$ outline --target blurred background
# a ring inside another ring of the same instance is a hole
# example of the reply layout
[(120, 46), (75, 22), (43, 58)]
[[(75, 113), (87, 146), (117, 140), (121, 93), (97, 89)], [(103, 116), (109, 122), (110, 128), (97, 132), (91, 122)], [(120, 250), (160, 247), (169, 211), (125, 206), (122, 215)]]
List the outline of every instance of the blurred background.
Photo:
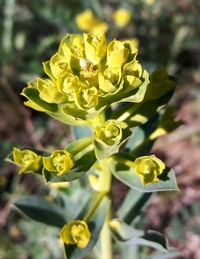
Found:
[[(6, 163), (4, 159), (14, 146), (20, 147), (27, 146), (38, 148), (63, 148), (71, 139), (71, 133), (68, 126), (60, 123), (43, 114), (25, 107), (20, 93), (26, 83), (38, 76), (43, 76), (42, 62), (48, 59), (57, 50), (59, 42), (66, 33), (78, 33), (86, 31), (106, 32), (108, 39), (122, 39), (129, 38), (134, 39), (139, 48), (139, 59), (143, 66), (150, 72), (159, 67), (166, 67), (169, 73), (176, 76), (178, 80), (177, 90), (170, 104), (175, 106), (177, 113), (177, 118), (185, 121), (184, 125), (168, 135), (159, 139), (154, 146), (152, 151), (160, 156), (171, 167), (175, 170), (180, 191), (179, 193), (168, 193), (156, 194), (144, 214), (144, 225), (163, 232), (168, 237), (170, 244), (178, 249), (182, 255), (176, 258), (193, 259), (200, 259), (200, 93), (200, 0), (122, 0), (36, 0), (32, 1), (18, 0), (0, 0), (0, 145), (0, 259), (44, 259), (48, 258), (57, 259), (63, 259), (63, 252), (54, 229), (20, 216), (18, 212), (11, 205), (16, 198), (24, 194), (43, 194), (53, 197), (57, 190), (54, 186), (44, 186), (43, 182), (31, 175), (18, 176), (16, 167)], [(117, 182), (113, 185), (114, 207), (118, 206), (123, 199), (127, 189)]]

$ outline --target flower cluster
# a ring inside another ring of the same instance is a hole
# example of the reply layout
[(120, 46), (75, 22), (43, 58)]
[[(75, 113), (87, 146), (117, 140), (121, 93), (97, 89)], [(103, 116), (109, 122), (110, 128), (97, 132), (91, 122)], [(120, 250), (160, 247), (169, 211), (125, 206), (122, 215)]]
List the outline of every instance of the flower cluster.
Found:
[(111, 104), (119, 102), (130, 102), (137, 103), (142, 101), (144, 97), (149, 79), (148, 73), (142, 68), (137, 59), (137, 55), (138, 51), (135, 45), (134, 41), (128, 40), (123, 41), (113, 40), (108, 45), (104, 33), (97, 36), (93, 34), (75, 35), (68, 34), (62, 41), (57, 53), (54, 54), (49, 61), (44, 62), (44, 71), (49, 77), (48, 79), (38, 78), (27, 86), (22, 93), (29, 101), (25, 104), (37, 110), (49, 112), (52, 116), (52, 112), (57, 115), (68, 118), (69, 116), (77, 120), (87, 120), (97, 115)]
[(39, 155), (32, 151), (27, 149), (22, 150), (15, 148), (13, 150), (13, 161), (21, 168), (19, 172), (19, 173), (30, 172), (37, 172), (41, 173), (43, 167), (46, 171), (56, 173), (57, 175), (61, 175), (67, 173), (74, 165), (74, 160), (72, 154), (65, 150), (59, 150), (55, 151), (48, 157), (43, 156)]

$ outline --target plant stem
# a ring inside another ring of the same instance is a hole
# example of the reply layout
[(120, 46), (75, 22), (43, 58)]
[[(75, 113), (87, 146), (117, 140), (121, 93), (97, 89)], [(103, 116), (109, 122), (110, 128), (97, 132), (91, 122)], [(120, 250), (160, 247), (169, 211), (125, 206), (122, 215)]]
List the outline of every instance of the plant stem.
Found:
[(107, 215), (100, 235), (101, 249), (101, 259), (112, 259), (112, 243), (111, 234), (109, 226), (109, 224), (111, 217), (111, 208), (110, 205), (107, 211)]
[(105, 192), (99, 192), (97, 195), (95, 200), (92, 206), (91, 207), (91, 208), (87, 213), (83, 219), (83, 221), (88, 222), (86, 221), (90, 221), (89, 220), (95, 211), (97, 207), (98, 207), (103, 198), (106, 194)]
[[(109, 227), (109, 223), (111, 219), (111, 203), (107, 209), (105, 221), (100, 235), (101, 251), (101, 259), (112, 259), (112, 245), (111, 232)], [(109, 169), (109, 160), (103, 160), (101, 163), (101, 170), (102, 168), (101, 175), (101, 184), (100, 186), (102, 189), (107, 191), (107, 195), (110, 195), (111, 187), (111, 183), (112, 177), (111, 173)]]

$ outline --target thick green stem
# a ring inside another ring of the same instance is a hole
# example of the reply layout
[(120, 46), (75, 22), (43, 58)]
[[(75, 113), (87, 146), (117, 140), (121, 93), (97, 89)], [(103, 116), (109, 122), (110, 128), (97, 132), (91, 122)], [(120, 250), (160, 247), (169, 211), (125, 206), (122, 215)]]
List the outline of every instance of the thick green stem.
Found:
[(101, 249), (101, 259), (112, 259), (112, 243), (111, 234), (109, 226), (109, 223), (111, 219), (111, 208), (110, 205), (107, 211), (107, 214), (105, 222), (100, 235)]
[[(105, 222), (100, 235), (101, 251), (101, 259), (112, 259), (112, 243), (111, 234), (109, 226), (109, 223), (111, 219), (111, 205), (109, 205), (108, 209), (107, 209)], [(109, 160), (103, 160), (101, 163), (101, 169), (102, 167), (101, 176), (101, 181), (100, 188), (107, 191), (107, 195), (110, 195), (111, 187), (111, 183), (112, 177), (111, 173), (109, 169)]]

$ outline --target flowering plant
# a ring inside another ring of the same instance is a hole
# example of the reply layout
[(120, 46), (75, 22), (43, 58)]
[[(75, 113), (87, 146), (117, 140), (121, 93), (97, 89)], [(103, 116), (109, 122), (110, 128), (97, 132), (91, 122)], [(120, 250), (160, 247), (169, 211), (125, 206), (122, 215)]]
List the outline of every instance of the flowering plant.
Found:
[[(70, 124), (74, 132), (76, 139), (63, 150), (56, 150), (52, 152), (38, 150), (20, 149), (14, 148), (13, 152), (8, 156), (7, 160), (18, 165), (21, 173), (31, 173), (41, 175), (47, 183), (60, 183), (86, 179), (85, 196), (84, 202), (73, 211), (68, 204), (74, 204), (73, 200), (67, 199), (66, 205), (48, 201), (39, 197), (23, 197), (15, 202), (15, 206), (31, 218), (36, 220), (59, 228), (59, 236), (64, 242), (66, 258), (82, 258), (96, 247), (100, 247), (102, 259), (112, 258), (112, 242), (116, 241), (127, 244), (145, 245), (161, 251), (167, 254), (168, 248), (165, 238), (159, 233), (151, 230), (143, 231), (136, 228), (135, 216), (140, 215), (141, 211), (153, 192), (162, 191), (178, 191), (175, 175), (172, 169), (168, 168), (161, 159), (153, 155), (149, 155), (150, 150), (156, 138), (171, 131), (180, 125), (181, 121), (175, 121), (174, 111), (170, 108), (164, 108), (170, 99), (175, 89), (175, 79), (167, 73), (165, 69), (157, 70), (150, 75), (140, 64), (137, 57), (138, 51), (134, 41), (128, 40), (114, 40), (108, 43), (104, 34), (98, 35), (87, 33), (82, 35), (67, 34), (61, 42), (57, 52), (52, 56), (50, 60), (43, 63), (44, 68), (47, 78), (39, 78), (27, 84), (21, 94), (27, 98), (25, 105), (39, 111), (44, 112), (63, 123)], [(130, 188), (126, 197), (118, 210), (112, 212), (111, 200), (112, 181), (113, 177), (122, 182)], [(121, 245), (122, 255), (127, 248)]]

